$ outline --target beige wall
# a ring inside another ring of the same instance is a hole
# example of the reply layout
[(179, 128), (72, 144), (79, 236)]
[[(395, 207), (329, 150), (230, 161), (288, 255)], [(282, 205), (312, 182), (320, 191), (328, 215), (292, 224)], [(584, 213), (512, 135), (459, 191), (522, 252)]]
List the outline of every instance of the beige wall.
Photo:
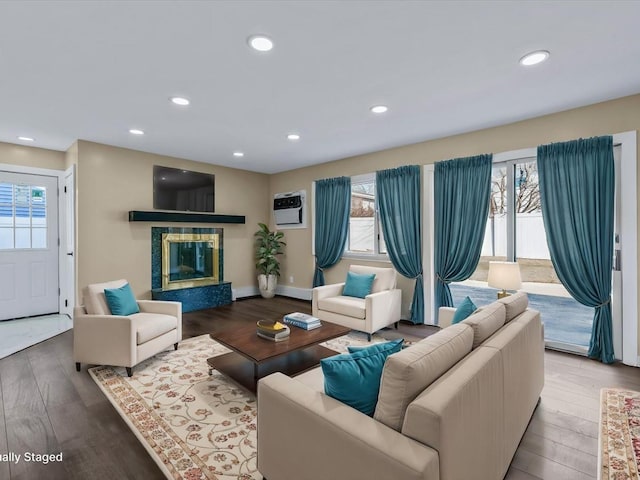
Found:
[(64, 154), (64, 166), (65, 170), (69, 168), (73, 165), (77, 166), (78, 160), (78, 143), (76, 140)]
[[(640, 94), (615, 100), (493, 128), (391, 149), (273, 175), (270, 179), (271, 194), (301, 189), (310, 192), (313, 180), (343, 175), (348, 176), (373, 172), (377, 170), (411, 164), (425, 165), (441, 160), (485, 153), (497, 153), (537, 146), (541, 144), (640, 129)], [(288, 282), (290, 275), (294, 277), (293, 287), (311, 288), (313, 275), (313, 258), (311, 252), (311, 227), (303, 230), (286, 230), (287, 242), (286, 257), (283, 263), (282, 280)], [(324, 272), (328, 284), (343, 281), (349, 264), (364, 262), (345, 259), (335, 267)], [(405, 315), (412, 296), (413, 281), (402, 279), (399, 283), (403, 291), (403, 311)]]
[(9, 164), (19, 166), (58, 170), (65, 170), (65, 155), (63, 152), (33, 147), (0, 142), (0, 164)]
[[(127, 278), (137, 296), (150, 297), (151, 279), (151, 224), (144, 222), (128, 222), (128, 210), (153, 210), (152, 172), (154, 164), (216, 174), (216, 213), (246, 215), (245, 225), (219, 224), (197, 224), (203, 227), (215, 226), (224, 228), (224, 279), (232, 282), (233, 288), (252, 286), (256, 285), (253, 255), (253, 234), (257, 229), (257, 222), (266, 222), (269, 217), (269, 207), (267, 201), (269, 184), (267, 175), (103, 145), (79, 140), (77, 181), (78, 197), (78, 241), (77, 250), (78, 272), (77, 284), (79, 290), (88, 284), (121, 278)], [(194, 224), (162, 224), (168, 226), (191, 226)]]
[[(137, 209), (152, 209), (152, 165), (157, 164), (207, 172), (216, 173), (216, 210), (221, 213), (247, 215), (246, 225), (222, 225), (225, 233), (225, 279), (233, 282), (234, 288), (254, 286), (253, 237), (257, 222), (272, 222), (269, 206), (274, 193), (305, 189), (310, 195), (313, 180), (342, 175), (355, 175), (408, 164), (422, 165), (445, 159), (490, 152), (497, 153), (531, 147), (546, 143), (640, 129), (640, 94), (493, 128), (396, 148), (269, 176), (265, 175), (81, 141), (74, 143), (66, 153), (0, 142), (0, 163), (62, 170), (76, 163), (77, 224), (77, 281), (78, 289), (89, 283), (123, 277), (128, 278), (138, 295), (148, 296), (150, 287), (150, 224), (128, 223), (127, 211)], [(287, 246), (283, 262), (281, 284), (303, 288), (311, 288), (313, 273), (313, 258), (311, 254), (311, 227), (305, 229), (285, 231)], [(366, 262), (344, 260), (324, 274), (328, 283), (343, 281), (349, 264)], [(405, 314), (411, 298), (413, 281), (401, 278), (399, 284), (403, 291), (403, 310)]]

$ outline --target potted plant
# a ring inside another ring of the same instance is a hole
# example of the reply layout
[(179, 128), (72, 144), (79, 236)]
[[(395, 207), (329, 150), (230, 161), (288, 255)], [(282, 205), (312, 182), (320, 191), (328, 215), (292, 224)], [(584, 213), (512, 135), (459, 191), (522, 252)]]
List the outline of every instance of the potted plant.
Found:
[(277, 284), (277, 280), (280, 275), (280, 262), (277, 256), (283, 254), (283, 247), (287, 244), (283, 241), (284, 235), (282, 232), (274, 231), (270, 231), (267, 225), (263, 223), (258, 223), (260, 229), (255, 233), (256, 241), (256, 267), (259, 273), (258, 278), (259, 289), (263, 298), (272, 298), (275, 294)]

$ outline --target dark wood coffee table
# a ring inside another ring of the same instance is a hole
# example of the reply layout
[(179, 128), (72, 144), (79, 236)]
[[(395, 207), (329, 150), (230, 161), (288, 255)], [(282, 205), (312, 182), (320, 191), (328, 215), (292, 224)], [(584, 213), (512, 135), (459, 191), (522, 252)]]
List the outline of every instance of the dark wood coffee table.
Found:
[(256, 333), (256, 325), (245, 325), (238, 328), (210, 334), (212, 339), (232, 350), (232, 352), (207, 359), (207, 363), (210, 367), (209, 374), (214, 369), (226, 375), (253, 392), (256, 392), (258, 379), (275, 372), (281, 372), (291, 376), (298, 374), (318, 365), (321, 359), (335, 355), (339, 353), (318, 344), (328, 340), (348, 334), (352, 329), (323, 321), (322, 327), (308, 331), (290, 325), (290, 336), (286, 341), (274, 342), (258, 337)]

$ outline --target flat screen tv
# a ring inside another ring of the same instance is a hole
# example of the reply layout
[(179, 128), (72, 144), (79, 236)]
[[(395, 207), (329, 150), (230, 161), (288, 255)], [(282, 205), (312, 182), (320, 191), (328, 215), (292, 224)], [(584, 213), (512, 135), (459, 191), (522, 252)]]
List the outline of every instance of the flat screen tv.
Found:
[(155, 165), (153, 170), (154, 200), (154, 209), (213, 213), (215, 205), (215, 175)]

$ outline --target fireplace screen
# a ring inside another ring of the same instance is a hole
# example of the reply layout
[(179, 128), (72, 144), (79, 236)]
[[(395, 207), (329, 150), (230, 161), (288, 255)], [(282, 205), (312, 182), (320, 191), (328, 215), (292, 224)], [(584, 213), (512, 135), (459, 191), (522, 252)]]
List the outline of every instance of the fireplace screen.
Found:
[(162, 235), (162, 289), (183, 288), (207, 285), (219, 282), (219, 234), (187, 234), (167, 233)]

